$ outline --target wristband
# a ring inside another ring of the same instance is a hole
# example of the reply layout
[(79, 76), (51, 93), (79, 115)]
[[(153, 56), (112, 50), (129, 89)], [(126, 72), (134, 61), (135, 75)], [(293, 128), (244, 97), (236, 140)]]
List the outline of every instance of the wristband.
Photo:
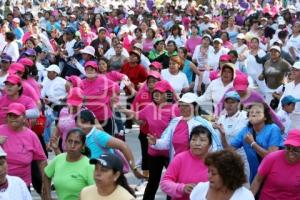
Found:
[(250, 144), (251, 148), (253, 148), (253, 145), (257, 143), (255, 141)]

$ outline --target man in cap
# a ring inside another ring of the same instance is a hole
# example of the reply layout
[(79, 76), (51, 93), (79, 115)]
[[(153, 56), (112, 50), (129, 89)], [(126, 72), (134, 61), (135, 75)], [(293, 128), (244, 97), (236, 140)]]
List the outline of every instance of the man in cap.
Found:
[(288, 75), (287, 74), (290, 70), (290, 65), (288, 62), (281, 58), (280, 53), (281, 55), (281, 50), (279, 46), (272, 46), (269, 51), (270, 51), (270, 59), (265, 62), (262, 73), (259, 77), (259, 80), (265, 80), (266, 86), (264, 93), (265, 91), (265, 98), (268, 105), (271, 101), (273, 97), (272, 96), (273, 92), (284, 82), (284, 78)]
[(150, 64), (151, 64), (148, 58), (143, 54), (142, 49), (142, 44), (140, 43), (135, 43), (133, 47), (133, 50), (135, 50), (139, 52), (140, 52), (141, 56), (141, 65), (145, 67), (147, 69), (149, 69)]
[(95, 57), (99, 57), (100, 55), (104, 55), (106, 52), (110, 47), (110, 45), (106, 37), (106, 33), (107, 31), (104, 27), (100, 27), (98, 31), (98, 38), (93, 40), (91, 43), (91, 47), (92, 45), (96, 51), (95, 55), (97, 56)]
[(68, 27), (64, 30), (64, 34), (66, 34), (66, 40), (67, 40), (65, 44), (65, 51), (67, 52), (61, 51), (63, 52), (63, 56), (67, 55), (69, 57), (73, 56), (74, 52), (74, 49), (73, 49), (75, 42), (76, 44), (75, 34), (76, 30), (72, 27)]

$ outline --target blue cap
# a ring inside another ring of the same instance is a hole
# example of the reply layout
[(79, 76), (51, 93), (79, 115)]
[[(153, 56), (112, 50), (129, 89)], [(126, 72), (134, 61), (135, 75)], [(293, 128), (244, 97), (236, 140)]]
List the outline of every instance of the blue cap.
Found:
[(72, 27), (66, 27), (64, 31), (66, 34), (75, 34), (76, 30)]
[(285, 96), (281, 101), (282, 106), (292, 103), (295, 103), (300, 102), (300, 99), (297, 99), (291, 95), (287, 95), (289, 96)]
[(10, 62), (12, 61), (12, 57), (6, 54), (2, 54), (1, 56), (1, 60), (4, 60)]
[(230, 91), (226, 93), (225, 96), (224, 100), (231, 99), (235, 100), (239, 102), (240, 101), (240, 97), (238, 93), (235, 91)]

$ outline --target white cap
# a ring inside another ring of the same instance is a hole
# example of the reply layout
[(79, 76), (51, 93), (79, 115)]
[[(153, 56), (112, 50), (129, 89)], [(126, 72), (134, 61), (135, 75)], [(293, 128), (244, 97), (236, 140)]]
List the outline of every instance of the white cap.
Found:
[(212, 41), (212, 37), (208, 34), (204, 34), (202, 37), (202, 39), (206, 37), (210, 39), (210, 41)]
[(81, 54), (88, 54), (94, 56), (95, 56), (95, 51), (94, 47), (90, 46), (85, 46), (87, 47), (83, 47), (85, 48), (79, 51)]
[(223, 44), (223, 40), (220, 38), (216, 38), (212, 41), (215, 42), (216, 42), (216, 41), (222, 44)]
[(8, 155), (6, 153), (0, 145), (0, 157), (6, 157)]
[(237, 36), (237, 39), (245, 39), (245, 35), (243, 33), (239, 33)]
[(277, 19), (278, 23), (278, 25), (285, 25), (286, 23), (283, 17), (281, 16), (280, 15)]
[(204, 17), (206, 17), (210, 19), (213, 17), (209, 14), (205, 14)]
[(276, 50), (281, 53), (281, 48), (279, 46), (275, 45), (271, 47), (270, 50), (271, 51), (272, 50)]
[(197, 101), (197, 97), (198, 98), (196, 94), (189, 92), (190, 93), (186, 93), (180, 98), (179, 102), (187, 103), (190, 104)]
[(272, 45), (274, 45), (274, 43), (277, 43), (281, 45), (283, 44), (281, 40), (278, 39), (278, 40), (273, 41)]
[(296, 62), (295, 62), (292, 67), (296, 69), (300, 69), (300, 61)]
[(212, 28), (215, 29), (216, 27), (216, 25), (212, 23), (210, 23), (208, 27), (208, 28)]
[(13, 22), (14, 22), (19, 24), (20, 23), (20, 19), (18, 18), (13, 18)]
[(135, 42), (134, 47), (142, 50), (143, 48), (141, 43), (136, 43)]
[(61, 72), (60, 68), (58, 68), (60, 67), (54, 64), (51, 65), (47, 68), (46, 69), (49, 73), (49, 71), (53, 71), (57, 73), (58, 74), (62, 73)]

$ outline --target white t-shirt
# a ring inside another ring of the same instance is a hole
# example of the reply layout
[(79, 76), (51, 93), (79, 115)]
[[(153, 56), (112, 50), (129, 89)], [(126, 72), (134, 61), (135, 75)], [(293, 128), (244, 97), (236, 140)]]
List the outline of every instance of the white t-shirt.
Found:
[(0, 200), (32, 200), (32, 198), (28, 189), (24, 181), (18, 177), (12, 176), (7, 175), (8, 185), (8, 187), (6, 191), (4, 192), (0, 192)]
[[(262, 73), (263, 67), (263, 65), (256, 62), (256, 61), (255, 57), (251, 54), (250, 55), (250, 51), (249, 51), (244, 55), (247, 57), (246, 60), (246, 66), (248, 75), (250, 76), (256, 81), (258, 80), (258, 76)], [(260, 58), (266, 55), (265, 51), (264, 51), (261, 49), (260, 48), (257, 54)]]
[(165, 69), (161, 71), (161, 75), (164, 80), (168, 81), (173, 88), (177, 94), (180, 94), (183, 88), (189, 87), (189, 85), (188, 80), (186, 76), (183, 72), (179, 71), (180, 72), (176, 75), (172, 75), (169, 71), (169, 69)]
[(285, 111), (282, 109), (281, 109), (276, 113), (282, 123), (285, 128), (283, 138), (286, 139), (287, 135), (287, 134), (291, 128), (292, 122), (290, 118), (290, 114)]
[(3, 54), (4, 53), (12, 57), (12, 62), (16, 62), (19, 57), (19, 47), (17, 42), (16, 41), (12, 41), (12, 42), (6, 44), (3, 49), (1, 53)]
[[(107, 51), (104, 55), (105, 58), (109, 60), (110, 60), (112, 56), (116, 55), (115, 49), (112, 47), (111, 48), (107, 50)], [(124, 48), (123, 47), (122, 52), (121, 54), (127, 58), (129, 58), (129, 54), (127, 50)]]
[(229, 51), (230, 50), (224, 47), (223, 47), (217, 52), (216, 53), (214, 49), (212, 52), (209, 52), (208, 57), (208, 65), (212, 68), (214, 69), (212, 70), (217, 70), (219, 66), (219, 60), (221, 56), (225, 54), (227, 55)]
[(65, 98), (67, 96), (66, 87), (65, 89), (66, 80), (60, 77), (57, 77), (53, 80), (51, 80), (47, 78), (43, 81), (42, 85), (43, 87), (41, 93), (42, 98), (44, 98), (47, 96), (49, 101), (57, 105), (61, 104), (61, 100)]
[(6, 75), (0, 77), (0, 90), (3, 90), (5, 86), (4, 82), (5, 82), (9, 74), (8, 72)]
[(293, 36), (293, 35), (288, 39), (287, 44), (288, 48), (293, 47), (291, 48), (295, 48), (294, 49), (296, 56), (300, 58), (300, 35), (299, 35), (296, 37)]
[(69, 57), (74, 55), (74, 48), (73, 50), (74, 45), (76, 42), (76, 40), (74, 39), (65, 43), (67, 44), (65, 45), (67, 53)]
[[(206, 196), (209, 188), (209, 182), (204, 182), (206, 183), (201, 183), (197, 184), (193, 190), (190, 196), (190, 200), (206, 200)], [(234, 191), (233, 195), (231, 196), (230, 200), (253, 200), (255, 199), (251, 191), (246, 188), (242, 186)]]

